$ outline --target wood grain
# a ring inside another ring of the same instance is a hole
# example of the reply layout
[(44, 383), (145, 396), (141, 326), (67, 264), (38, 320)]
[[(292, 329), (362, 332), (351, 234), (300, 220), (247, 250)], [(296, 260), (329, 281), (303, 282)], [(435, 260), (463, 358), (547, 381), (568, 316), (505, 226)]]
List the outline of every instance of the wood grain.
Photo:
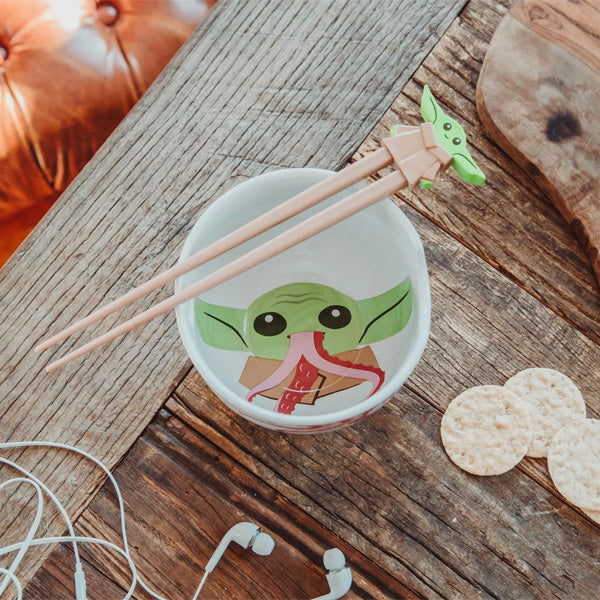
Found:
[(571, 0), (521, 0), (512, 7), (510, 14), (527, 26), (550, 41), (566, 48), (596, 72), (600, 73), (600, 40), (598, 36), (600, 29), (600, 4), (594, 0), (588, 0), (584, 2)]
[[(31, 349), (42, 337), (133, 287), (175, 261), (183, 240), (204, 205), (240, 180), (279, 166), (338, 167), (350, 157), (442, 32), (462, 7), (465, 0), (386, 0), (374, 4), (370, 1), (318, 0), (308, 3), (230, 1), (220, 3), (57, 203), (51, 212), (0, 273), (0, 430), (4, 439), (43, 438), (81, 445), (112, 467), (143, 430), (180, 376), (185, 359), (172, 314), (49, 377), (42, 367), (56, 352), (39, 359)], [(58, 452), (48, 455), (38, 452), (29, 454), (26, 462), (59, 493), (71, 515), (80, 512), (99, 482), (99, 475), (79, 459)], [(122, 313), (123, 318), (165, 296), (163, 292)], [(2, 522), (15, 520), (21, 508), (2, 512)], [(77, 338), (59, 349), (63, 353), (81, 341)], [(101, 325), (107, 328), (115, 324), (116, 317)]]
[(477, 86), (477, 106), (482, 121), (494, 139), (530, 173), (532, 178), (545, 190), (561, 212), (583, 245), (600, 282), (600, 207), (598, 177), (600, 170), (600, 137), (597, 126), (600, 116), (599, 104), (592, 100), (600, 86), (600, 61), (597, 57), (600, 37), (600, 2), (575, 3), (569, 0), (554, 0), (543, 2), (527, 0), (516, 4), (500, 24), (490, 44)]
[[(453, 177), (428, 192), (402, 196), (427, 218), (406, 210), (424, 239), (432, 278), (433, 326), (429, 347), (407, 386), (381, 411), (360, 424), (340, 432), (308, 438), (283, 436), (252, 426), (223, 407), (194, 372), (186, 378), (167, 408), (277, 492), (279, 498), (284, 498), (426, 598), (595, 598), (599, 583), (597, 570), (599, 527), (560, 499), (547, 476), (544, 460), (527, 459), (518, 469), (498, 478), (475, 478), (459, 471), (446, 458), (439, 439), (440, 414), (453, 397), (467, 387), (481, 383), (500, 383), (520, 369), (531, 366), (553, 366), (570, 374), (583, 391), (592, 416), (600, 416), (599, 348), (538, 302), (534, 296), (549, 304), (553, 311), (576, 323), (591, 337), (595, 336), (593, 279), (584, 256), (557, 214), (531, 181), (485, 137), (477, 121), (473, 97), (463, 97), (465, 65), (468, 69), (467, 89), (474, 91), (479, 67), (496, 23), (506, 11), (504, 6), (473, 0), (453, 25), (360, 150), (360, 155), (381, 138), (392, 123), (418, 117), (417, 105), (422, 82), (430, 83), (450, 113), (466, 120), (477, 158), (490, 178), (489, 186), (476, 192)], [(463, 76), (452, 66), (459, 58)], [(84, 520), (102, 522), (85, 512)]]
[(355, 158), (359, 158), (376, 147), (394, 123), (412, 118), (411, 124), (418, 122), (418, 106), (423, 85), (428, 84), (445, 111), (465, 125), (472, 155), (488, 177), (484, 188), (466, 185), (456, 176), (440, 178), (430, 191), (417, 190), (401, 195), (405, 201), (542, 302), (593, 339), (600, 341), (600, 291), (586, 254), (548, 195), (539, 188), (530, 173), (506, 156), (482, 126), (475, 105), (476, 85), (484, 58), (494, 31), (509, 9), (511, 1), (472, 0), (451, 26), (359, 150)]
[[(65, 599), (74, 597), (73, 562), (73, 553), (70, 547), (58, 545), (52, 552), (26, 588), (23, 595), (26, 600), (51, 600), (55, 598)], [(105, 574), (95, 568), (83, 558), (82, 562), (86, 578), (87, 600), (95, 600), (99, 598), (107, 598), (116, 599), (125, 597), (126, 591), (120, 588)]]
[[(597, 564), (600, 527), (563, 501), (548, 479), (544, 461), (528, 459), (516, 469), (500, 477), (478, 478), (459, 471), (445, 456), (439, 436), (440, 416), (453, 397), (468, 387), (485, 383), (502, 385), (511, 375), (528, 366), (555, 367), (571, 376), (583, 392), (590, 416), (600, 416), (600, 347), (417, 212), (407, 207), (406, 211), (425, 243), (433, 299), (431, 339), (423, 357), (404, 389), (384, 409), (355, 426), (330, 435), (305, 437), (277, 435), (246, 423), (217, 402), (194, 371), (175, 391), (183, 407), (177, 414), (293, 502), (390, 572), (401, 573), (407, 568), (421, 580), (425, 597), (466, 598), (592, 598), (600, 586)], [(187, 411), (198, 417), (185, 417)]]
[[(316, 597), (327, 592), (321, 553), (329, 547), (340, 547), (352, 568), (355, 582), (349, 598), (403, 598), (415, 600), (421, 596), (370, 561), (356, 549), (345, 543), (250, 472), (234, 458), (166, 410), (162, 410), (128, 453), (115, 474), (124, 497), (128, 519), (128, 533), (136, 564), (146, 582), (165, 598), (191, 598), (203, 573), (203, 568), (223, 534), (238, 521), (248, 520), (259, 523), (275, 540), (275, 548), (270, 557), (261, 557), (232, 544), (215, 570), (208, 579), (200, 598), (277, 599)], [(118, 508), (112, 486), (107, 483), (79, 519), (77, 526), (81, 531), (113, 540), (119, 540)], [(108, 573), (125, 590), (129, 584), (129, 573), (124, 562), (100, 549), (86, 549), (83, 555), (96, 573)], [(51, 556), (27, 589), (45, 589), (44, 600), (58, 600), (63, 597), (59, 587), (54, 590), (43, 584), (51, 575), (58, 578), (70, 570), (59, 567), (61, 556)], [(88, 594), (89, 600), (104, 600), (111, 597), (105, 590)]]

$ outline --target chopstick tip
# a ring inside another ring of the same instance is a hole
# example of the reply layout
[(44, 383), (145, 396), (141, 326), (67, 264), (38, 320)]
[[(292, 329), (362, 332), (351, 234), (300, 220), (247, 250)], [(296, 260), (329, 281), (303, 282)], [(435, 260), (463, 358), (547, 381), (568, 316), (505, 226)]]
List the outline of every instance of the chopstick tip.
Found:
[(51, 363), (45, 367), (46, 372), (50, 373), (56, 371), (61, 365), (59, 361), (54, 361), (56, 362)]

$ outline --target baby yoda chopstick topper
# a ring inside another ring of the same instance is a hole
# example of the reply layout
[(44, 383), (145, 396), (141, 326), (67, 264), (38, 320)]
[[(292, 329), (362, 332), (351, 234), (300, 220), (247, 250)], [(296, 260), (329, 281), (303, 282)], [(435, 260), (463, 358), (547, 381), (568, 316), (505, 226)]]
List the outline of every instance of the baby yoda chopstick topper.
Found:
[[(485, 176), (481, 170), (475, 163), (466, 147), (466, 133), (460, 124), (453, 119), (444, 114), (427, 85), (425, 85), (421, 101), (421, 110), (423, 118), (427, 121), (432, 123), (436, 137), (441, 146), (452, 156), (452, 165), (462, 179), (472, 184), (481, 185), (485, 184)], [(395, 135), (392, 128), (391, 135)]]
[[(421, 113), (425, 121), (432, 123), (435, 139), (441, 148), (450, 155), (451, 159), (450, 163), (462, 179), (469, 183), (480, 185), (485, 184), (485, 175), (473, 160), (466, 146), (466, 133), (460, 124), (449, 116), (445, 115), (427, 85), (425, 84), (421, 101)], [(432, 188), (432, 182), (439, 169), (439, 165), (433, 164), (432, 170), (421, 177), (418, 184), (424, 189)], [(416, 129), (401, 125), (396, 125), (391, 128), (390, 133), (392, 137)], [(381, 142), (386, 146), (386, 139)]]
[(293, 283), (276, 288), (254, 300), (246, 310), (210, 304), (198, 299), (195, 310), (197, 327), (203, 340), (210, 345), (223, 349), (250, 352), (254, 355), (249, 358), (239, 381), (249, 389), (246, 400), (251, 401), (259, 394), (276, 400), (276, 412), (291, 414), (298, 403), (313, 404), (319, 397), (354, 386), (366, 381), (371, 384), (370, 396), (382, 385), (385, 375), (368, 345), (391, 336), (403, 329), (409, 320), (412, 309), (412, 287), (407, 279), (397, 286), (380, 295), (358, 301), (330, 287), (314, 283)]

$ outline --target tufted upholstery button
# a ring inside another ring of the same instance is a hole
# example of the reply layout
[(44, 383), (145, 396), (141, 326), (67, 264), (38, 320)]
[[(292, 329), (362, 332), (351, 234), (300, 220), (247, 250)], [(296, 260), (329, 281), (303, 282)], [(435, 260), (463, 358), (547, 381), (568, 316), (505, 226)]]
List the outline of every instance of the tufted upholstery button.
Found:
[(6, 47), (2, 45), (0, 45), (0, 66), (2, 66), (5, 61), (8, 57), (8, 51)]
[(98, 15), (101, 22), (108, 26), (114, 25), (118, 18), (119, 14), (117, 9), (114, 5), (107, 3), (103, 3), (98, 6)]

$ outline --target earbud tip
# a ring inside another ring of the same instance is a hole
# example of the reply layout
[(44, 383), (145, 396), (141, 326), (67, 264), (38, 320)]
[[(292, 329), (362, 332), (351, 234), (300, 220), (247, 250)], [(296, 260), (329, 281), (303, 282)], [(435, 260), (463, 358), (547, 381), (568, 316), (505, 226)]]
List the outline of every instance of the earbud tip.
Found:
[(326, 550), (323, 556), (323, 560), (324, 566), (327, 571), (338, 570), (345, 568), (345, 557), (342, 551), (337, 548)]
[(273, 550), (274, 546), (274, 542), (272, 538), (267, 534), (263, 532), (260, 532), (253, 541), (252, 546), (252, 550), (257, 554), (261, 556), (266, 556), (271, 554)]

